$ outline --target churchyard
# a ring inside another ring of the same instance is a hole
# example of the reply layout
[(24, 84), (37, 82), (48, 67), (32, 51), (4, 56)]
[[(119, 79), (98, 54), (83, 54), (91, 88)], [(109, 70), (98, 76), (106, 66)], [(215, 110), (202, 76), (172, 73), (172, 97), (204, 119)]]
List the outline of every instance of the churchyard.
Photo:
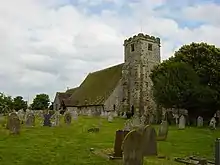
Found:
[[(125, 127), (125, 123), (129, 123), (126, 119), (119, 117), (113, 117), (93, 116), (89, 115), (85, 116), (81, 115), (78, 118), (76, 114), (72, 117), (67, 115), (60, 116), (59, 122), (55, 123), (56, 120), (48, 124), (52, 127), (43, 127), (43, 125), (47, 125), (48, 123), (44, 121), (42, 122), (42, 114), (38, 113), (35, 118), (31, 117), (27, 117), (25, 122), (18, 127), (14, 127), (14, 129), (5, 129), (3, 118), (1, 116), (0, 141), (0, 164), (3, 165), (19, 164), (28, 165), (28, 164), (55, 165), (83, 164), (112, 165), (122, 164), (122, 159), (117, 159), (113, 160), (109, 159), (109, 153), (113, 153), (116, 134), (116, 130), (125, 130), (129, 128), (128, 124)], [(167, 137), (163, 134), (164, 130), (159, 129), (160, 125), (152, 125), (152, 127), (145, 127), (152, 132), (155, 127), (156, 133), (160, 138), (157, 137), (158, 140), (153, 139), (153, 133), (150, 134), (151, 139), (143, 143), (136, 139), (135, 136), (141, 136), (145, 137), (144, 133), (141, 135), (134, 132), (126, 136), (125, 141), (122, 148), (128, 150), (124, 152), (125, 159), (127, 157), (132, 162), (134, 158), (129, 158), (129, 152), (132, 150), (136, 150), (135, 157), (141, 154), (140, 146), (143, 146), (146, 154), (147, 155), (150, 151), (153, 156), (144, 156), (144, 164), (159, 165), (178, 165), (183, 164), (173, 160), (178, 157), (181, 158), (191, 156), (205, 157), (206, 159), (213, 160), (214, 157), (215, 139), (220, 136), (219, 128), (214, 129), (214, 130), (207, 127), (187, 127), (173, 125), (168, 127), (168, 132)], [(133, 126), (137, 128), (140, 127), (141, 123), (133, 120)], [(49, 112), (44, 115), (44, 120), (49, 116)], [(13, 124), (9, 124), (8, 127), (12, 127)], [(154, 142), (156, 145), (157, 150), (155, 150)], [(133, 135), (133, 139), (128, 137)], [(155, 151), (158, 156), (155, 156)], [(126, 164), (132, 164), (127, 162)]]

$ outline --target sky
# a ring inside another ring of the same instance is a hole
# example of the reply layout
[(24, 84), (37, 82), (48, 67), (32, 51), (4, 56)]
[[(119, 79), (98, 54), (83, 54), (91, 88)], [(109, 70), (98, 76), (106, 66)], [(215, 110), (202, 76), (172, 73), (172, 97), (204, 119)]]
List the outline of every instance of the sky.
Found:
[(49, 94), (52, 102), (57, 91), (64, 91), (68, 88), (76, 87), (84, 80), (88, 73), (121, 63), (123, 62), (123, 40), (141, 32), (161, 38), (161, 54), (162, 60), (169, 58), (177, 50), (184, 44), (189, 44), (192, 42), (206, 42), (220, 47), (220, 0), (186, 0), (182, 1), (176, 0), (21, 0), (17, 1), (13, 0), (0, 0), (0, 92), (3, 92), (14, 97), (20, 95), (30, 102), (36, 94), (45, 93)]

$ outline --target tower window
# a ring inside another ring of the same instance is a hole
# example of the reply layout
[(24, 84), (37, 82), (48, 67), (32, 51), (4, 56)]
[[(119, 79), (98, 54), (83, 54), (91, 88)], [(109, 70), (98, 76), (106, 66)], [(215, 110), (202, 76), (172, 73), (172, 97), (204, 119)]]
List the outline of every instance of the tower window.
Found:
[(149, 43), (148, 46), (148, 50), (151, 51), (152, 51), (152, 49), (153, 45)]
[(131, 44), (131, 52), (135, 51), (134, 50), (134, 44)]

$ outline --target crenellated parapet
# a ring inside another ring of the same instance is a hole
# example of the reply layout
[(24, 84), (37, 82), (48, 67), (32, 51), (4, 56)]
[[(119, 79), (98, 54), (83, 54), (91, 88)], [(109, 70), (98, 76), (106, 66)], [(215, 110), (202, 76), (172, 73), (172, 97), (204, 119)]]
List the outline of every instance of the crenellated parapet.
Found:
[(124, 46), (130, 43), (137, 41), (141, 39), (142, 40), (146, 40), (150, 42), (156, 43), (160, 45), (160, 38), (148, 35), (147, 34), (145, 35), (142, 33), (137, 34), (139, 35), (134, 35), (134, 36), (129, 38), (129, 39), (124, 40)]

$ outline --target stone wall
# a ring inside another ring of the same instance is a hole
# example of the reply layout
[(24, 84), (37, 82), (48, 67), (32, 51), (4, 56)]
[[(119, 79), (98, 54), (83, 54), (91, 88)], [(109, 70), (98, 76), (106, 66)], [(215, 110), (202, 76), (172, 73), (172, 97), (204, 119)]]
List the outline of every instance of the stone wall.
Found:
[(123, 99), (123, 109), (126, 111), (130, 111), (132, 106), (135, 111), (140, 111), (141, 114), (146, 113), (155, 113), (156, 109), (156, 104), (154, 103), (151, 88), (152, 90), (152, 83), (149, 76), (151, 72), (152, 68), (160, 63), (160, 39), (155, 37), (141, 34), (138, 34), (138, 36), (135, 36), (124, 41), (124, 56), (125, 62), (122, 73)]
[(103, 110), (103, 106), (99, 105), (101, 106), (95, 106), (81, 107), (67, 107), (67, 110), (76, 111), (77, 111), (78, 114), (87, 115), (88, 111), (91, 110), (93, 116), (99, 116)]
[(104, 110), (107, 111), (119, 111), (121, 108), (121, 103), (123, 94), (122, 91), (123, 93), (122, 88), (122, 81), (121, 79), (118, 83), (118, 84), (112, 93), (106, 101), (105, 100), (104, 106)]
[(53, 110), (59, 110), (59, 109), (61, 105), (60, 101), (57, 94), (56, 94), (53, 104)]

